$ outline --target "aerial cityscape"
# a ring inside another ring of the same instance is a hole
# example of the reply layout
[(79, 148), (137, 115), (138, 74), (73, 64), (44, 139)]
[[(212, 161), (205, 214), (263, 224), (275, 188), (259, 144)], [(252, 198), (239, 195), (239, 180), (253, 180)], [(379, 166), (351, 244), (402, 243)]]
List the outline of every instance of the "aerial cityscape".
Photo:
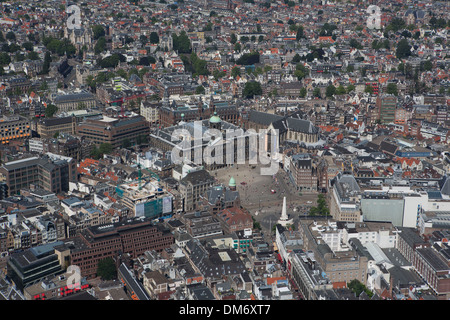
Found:
[(215, 316), (220, 311), (206, 304), (196, 307), (188, 302), (212, 300), (231, 303), (220, 310), (221, 315), (269, 315), (271, 301), (311, 300), (450, 300), (450, 1), (412, 0), (64, 0), (0, 1), (0, 300), (126, 300), (182, 301), (186, 305), (174, 311), (181, 315)]

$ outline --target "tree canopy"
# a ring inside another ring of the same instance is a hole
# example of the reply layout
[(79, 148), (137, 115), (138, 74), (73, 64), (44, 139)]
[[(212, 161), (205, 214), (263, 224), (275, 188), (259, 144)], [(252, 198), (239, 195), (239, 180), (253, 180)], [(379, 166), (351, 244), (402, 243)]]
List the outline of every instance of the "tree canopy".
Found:
[(327, 205), (325, 197), (323, 194), (319, 194), (318, 197), (317, 204), (319, 205), (311, 207), (310, 211), (310, 215), (328, 215), (329, 213), (329, 209)]
[(407, 57), (411, 55), (411, 47), (407, 39), (402, 39), (398, 42), (396, 52), (396, 56), (398, 59), (402, 59)]
[(301, 63), (298, 63), (296, 66), (296, 70), (294, 71), (294, 75), (296, 76), (298, 80), (300, 80), (306, 77), (309, 73), (308, 69)]
[(386, 93), (396, 95), (398, 95), (398, 89), (396, 84), (394, 83), (390, 83), (387, 85), (386, 92)]
[(53, 116), (58, 110), (57, 106), (53, 104), (48, 104), (46, 108), (45, 109), (45, 117), (49, 118), (53, 117)]
[(243, 90), (243, 97), (246, 98), (252, 98), (256, 95), (260, 95), (262, 94), (262, 90), (261, 85), (259, 82), (255, 81), (250, 81), (246, 83)]
[(103, 36), (105, 36), (106, 33), (104, 27), (100, 25), (94, 25), (92, 28), (94, 40), (96, 40)]
[(181, 58), (184, 64), (187, 71), (192, 72), (193, 76), (195, 77), (201, 75), (209, 75), (210, 73), (208, 69), (207, 68), (207, 63), (206, 61), (199, 58), (198, 57), (193, 51), (189, 56), (187, 55), (181, 55)]
[(192, 51), (190, 40), (185, 31), (181, 31), (180, 35), (175, 34), (174, 32), (172, 36), (173, 40), (173, 49), (179, 53), (191, 53), (191, 49)]
[(260, 56), (258, 52), (253, 52), (251, 53), (247, 53), (241, 56), (236, 62), (236, 64), (241, 65), (252, 65), (260, 62)]
[(150, 42), (153, 44), (158, 44), (160, 40), (159, 37), (158, 33), (156, 32), (151, 32), (150, 37)]
[(373, 292), (372, 292), (362, 283), (358, 280), (356, 279), (354, 279), (347, 284), (347, 287), (355, 293), (356, 297), (360, 297), (358, 296), (363, 292), (364, 292), (370, 297), (374, 296), (373, 295)]
[(97, 273), (98, 277), (99, 275), (102, 280), (111, 280), (116, 279), (117, 275), (117, 272), (114, 260), (112, 258), (108, 257), (108, 258), (103, 259), (98, 262)]

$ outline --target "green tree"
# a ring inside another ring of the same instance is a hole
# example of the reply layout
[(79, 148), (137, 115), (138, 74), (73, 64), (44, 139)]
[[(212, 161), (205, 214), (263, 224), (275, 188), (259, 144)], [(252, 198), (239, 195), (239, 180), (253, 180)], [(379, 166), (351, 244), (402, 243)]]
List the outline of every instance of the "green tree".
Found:
[(205, 88), (202, 86), (200, 85), (196, 87), (195, 93), (198, 94), (204, 94), (205, 92)]
[(30, 51), (27, 55), (27, 59), (34, 60), (40, 60), (39, 54), (38, 53), (34, 51)]
[(292, 60), (292, 63), (299, 63), (301, 59), (300, 55), (298, 53), (296, 54), (295, 54)]
[(250, 53), (246, 53), (239, 58), (236, 62), (236, 64), (241, 65), (252, 65), (260, 62), (260, 56), (258, 52), (252, 52)]
[(339, 85), (336, 89), (336, 94), (338, 95), (342, 95), (346, 94), (346, 90), (344, 86), (343, 85)]
[(97, 275), (103, 280), (112, 280), (116, 279), (117, 275), (116, 265), (115, 264), (114, 260), (110, 257), (103, 259), (98, 262), (97, 271)]
[(298, 80), (300, 80), (306, 77), (309, 73), (308, 69), (301, 63), (298, 63), (296, 66), (296, 70), (294, 72), (294, 76), (296, 76)]
[(225, 76), (227, 74), (223, 71), (221, 70), (217, 70), (217, 69), (213, 71), (213, 75), (215, 80), (217, 81)]
[(106, 47), (106, 38), (103, 36), (101, 36), (97, 41), (94, 47), (94, 52), (95, 54), (99, 54), (105, 51)]
[(43, 67), (41, 74), (48, 74), (48, 73), (50, 69), (50, 65), (51, 61), (52, 61), (51, 56), (49, 51), (48, 50), (45, 54), (44, 58)]
[(346, 89), (347, 93), (349, 93), (355, 90), (356, 88), (354, 85), (350, 84), (351, 85), (348, 85)]
[(297, 29), (297, 34), (295, 36), (295, 40), (296, 38), (298, 42), (301, 39), (305, 38), (305, 33), (303, 29), (303, 26), (299, 26)]
[(362, 49), (363, 48), (362, 46), (356, 39), (352, 38), (349, 43), (350, 47), (358, 49)]
[(91, 151), (90, 154), (90, 156), (94, 159), (98, 160), (101, 156), (101, 155), (97, 147), (97, 146), (94, 145), (94, 146)]
[(111, 144), (107, 143), (104, 143), (100, 144), (99, 148), (99, 152), (102, 154), (110, 154), (113, 150), (113, 148)]
[(257, 229), (261, 230), (261, 226), (259, 222), (257, 222), (255, 218), (252, 216), (253, 224), (253, 229)]
[(11, 59), (8, 53), (4, 52), (0, 52), (0, 66), (8, 65), (11, 61)]
[(396, 56), (398, 59), (402, 59), (410, 56), (411, 54), (411, 47), (409, 44), (407, 39), (402, 39), (398, 42), (396, 50)]
[(58, 110), (57, 106), (53, 104), (48, 104), (46, 108), (45, 109), (45, 117), (49, 118), (53, 117), (53, 116)]
[(364, 292), (370, 297), (374, 296), (373, 295), (373, 292), (372, 292), (362, 283), (359, 281), (360, 280), (354, 279), (347, 284), (347, 287), (355, 293), (356, 297), (359, 297), (362, 292)]
[(147, 43), (149, 40), (147, 36), (142, 34), (141, 36), (140, 34), (139, 40), (143, 45)]
[(94, 25), (92, 28), (94, 40), (96, 40), (100, 38), (101, 37), (105, 36), (106, 33), (104, 27), (100, 25)]
[(149, 66), (151, 64), (155, 63), (156, 61), (154, 57), (148, 56), (144, 56), (139, 59), (139, 65)]
[(328, 215), (329, 213), (329, 209), (327, 205), (325, 197), (323, 194), (319, 194), (318, 197), (317, 202), (317, 206), (315, 206), (311, 207), (310, 211), (310, 215)]
[(429, 60), (427, 60), (421, 63), (421, 69), (425, 71), (431, 71), (433, 67), (433, 65), (431, 61)]
[(201, 75), (209, 75), (209, 71), (207, 68), (207, 63), (206, 61), (199, 58), (196, 54), (197, 53), (192, 52), (189, 56), (183, 55), (182, 54), (181, 58), (185, 66), (186, 70), (192, 72), (193, 76), (195, 77)]
[(303, 86), (300, 90), (300, 97), (305, 98), (307, 94), (307, 89), (304, 87)]
[(230, 39), (230, 43), (233, 44), (235, 44), (237, 42), (237, 38), (235, 34), (233, 33), (231, 33)]
[(25, 60), (26, 56), (23, 54), (19, 52), (16, 52), (15, 57), (15, 61), (19, 62)]
[(141, 68), (138, 72), (138, 76), (142, 79), (145, 74), (149, 72), (149, 69), (144, 67), (145, 68)]
[(95, 89), (96, 87), (96, 82), (94, 78), (94, 76), (90, 75), (88, 75), (86, 79), (86, 83), (91, 89)]
[(321, 96), (321, 91), (319, 87), (315, 87), (317, 88), (314, 88), (313, 92), (313, 96), (316, 97), (320, 98)]
[(22, 47), (28, 51), (32, 51), (33, 49), (33, 44), (30, 42), (26, 42), (22, 44)]
[(394, 18), (393, 18), (388, 26), (386, 26), (385, 31), (386, 32), (391, 31), (396, 32), (405, 28), (406, 26), (406, 22), (401, 18), (396, 17)]
[(39, 90), (42, 91), (48, 90), (48, 85), (46, 81), (44, 80), (41, 85), (40, 84)]
[(206, 25), (204, 29), (204, 31), (212, 31), (213, 24), (211, 24), (213, 23), (209, 21)]
[(174, 32), (172, 36), (173, 40), (173, 48), (174, 50), (179, 52), (180, 53), (191, 53), (192, 50), (190, 40), (185, 31), (184, 30), (180, 32), (180, 36), (175, 33)]
[(396, 95), (397, 97), (398, 93), (398, 89), (396, 84), (394, 83), (390, 83), (387, 85), (386, 92), (386, 93)]
[(120, 59), (118, 55), (117, 54), (113, 54), (113, 55), (108, 56), (103, 59), (102, 58), (99, 62), (100, 67), (105, 68), (115, 68), (119, 63)]
[(368, 85), (366, 85), (364, 92), (371, 94), (373, 94), (374, 90), (372, 86)]
[(241, 75), (240, 72), (240, 68), (236, 66), (232, 68), (231, 72), (231, 76), (236, 79), (237, 77)]
[(333, 35), (333, 31), (337, 29), (337, 26), (333, 24), (325, 23), (321, 28), (319, 32), (319, 35), (322, 36), (331, 36)]
[(262, 95), (262, 88), (260, 83), (256, 81), (250, 81), (246, 83), (243, 90), (243, 97), (246, 98), (252, 98), (256, 95)]
[(15, 41), (16, 39), (15, 33), (12, 31), (10, 31), (6, 33), (6, 39), (11, 41)]
[(153, 44), (158, 44), (160, 40), (159, 37), (158, 33), (156, 32), (151, 32), (150, 35), (150, 42)]
[(326, 96), (329, 98), (333, 97), (336, 92), (336, 89), (334, 85), (330, 84), (331, 85), (327, 86), (326, 91)]

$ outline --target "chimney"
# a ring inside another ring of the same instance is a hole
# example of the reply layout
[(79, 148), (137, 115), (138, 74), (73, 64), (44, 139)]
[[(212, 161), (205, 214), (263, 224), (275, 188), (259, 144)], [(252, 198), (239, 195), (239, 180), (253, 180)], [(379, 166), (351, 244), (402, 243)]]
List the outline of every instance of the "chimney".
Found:
[(389, 285), (389, 294), (392, 300), (393, 294), (392, 294), (393, 292), (393, 277), (391, 274)]

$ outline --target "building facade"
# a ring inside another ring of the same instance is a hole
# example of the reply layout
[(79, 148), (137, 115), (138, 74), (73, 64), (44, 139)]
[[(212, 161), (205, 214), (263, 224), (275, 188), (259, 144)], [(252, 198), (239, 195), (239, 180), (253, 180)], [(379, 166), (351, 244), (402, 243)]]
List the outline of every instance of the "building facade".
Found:
[(36, 130), (38, 134), (39, 134), (41, 138), (52, 138), (58, 133), (75, 134), (76, 122), (74, 117), (59, 117), (57, 118), (44, 118), (39, 121), (36, 126)]
[(3, 145), (7, 144), (11, 141), (18, 140), (23, 140), (27, 139), (31, 137), (31, 133), (30, 122), (24, 117), (15, 115), (13, 116), (5, 116), (0, 119), (0, 136), (1, 144)]
[(0, 173), (5, 177), (5, 181), (8, 186), (10, 196), (18, 194), (22, 188), (28, 189), (32, 184), (47, 191), (58, 193), (69, 190), (69, 182), (75, 182), (77, 178), (76, 171), (76, 162), (74, 159), (51, 154), (41, 157), (32, 157), (6, 163), (0, 167)]
[(164, 229), (159, 225), (153, 225), (150, 220), (142, 219), (133, 219), (111, 224), (101, 225), (89, 228), (81, 232), (77, 239), (76, 239), (70, 253), (71, 263), (80, 267), (82, 276), (89, 278), (96, 276), (99, 261), (108, 258), (116, 259), (119, 254), (129, 254), (131, 258), (135, 258), (147, 251), (155, 250), (159, 252), (170, 246), (174, 243), (174, 237), (169, 231)]
[(395, 121), (395, 114), (397, 106), (397, 97), (393, 95), (387, 94), (379, 96), (378, 96), (376, 101), (376, 105), (378, 112), (379, 117), (378, 118), (381, 122), (383, 124), (394, 123)]
[(110, 118), (105, 116), (100, 119), (87, 119), (79, 124), (76, 131), (78, 135), (92, 141), (97, 145), (104, 143), (111, 144), (113, 148), (123, 146), (126, 141), (133, 143), (140, 137), (147, 136), (150, 132), (148, 123), (143, 116), (138, 116), (127, 118)]

